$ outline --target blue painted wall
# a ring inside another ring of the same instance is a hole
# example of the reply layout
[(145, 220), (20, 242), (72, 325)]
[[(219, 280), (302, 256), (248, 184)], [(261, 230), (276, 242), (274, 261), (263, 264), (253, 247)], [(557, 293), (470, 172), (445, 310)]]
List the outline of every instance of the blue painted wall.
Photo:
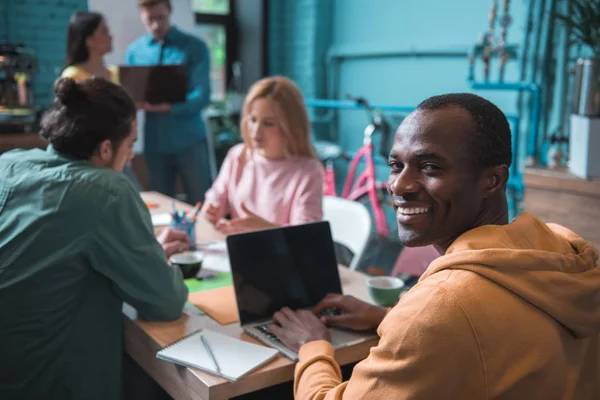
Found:
[[(0, 38), (13, 43), (22, 43), (34, 50), (37, 56), (39, 68), (35, 78), (35, 88), (36, 104), (40, 106), (47, 106), (52, 101), (52, 87), (55, 80), (60, 73), (65, 59), (67, 26), (70, 16), (76, 11), (87, 11), (87, 0), (1, 0), (0, 12), (9, 19), (6, 23), (1, 24), (0, 31)], [(0, 22), (4, 21), (0, 17)]]
[(269, 20), (269, 36), (271, 40), (267, 49), (269, 53), (269, 71), (273, 74), (283, 74), (293, 77), (296, 82), (302, 89), (306, 97), (324, 97), (326, 84), (325, 78), (324, 59), (330, 43), (334, 20), (332, 14), (334, 3), (329, 0), (270, 0), (269, 5), (269, 12), (272, 17)]
[[(330, 0), (318, 2), (311, 0), (271, 0), (270, 73), (284, 74), (297, 81), (307, 97), (313, 97), (324, 90), (327, 98), (340, 99), (346, 92), (367, 97), (375, 104), (414, 106), (427, 97), (440, 93), (470, 91), (465, 81), (468, 68), (467, 53), (489, 27), (489, 14), (492, 0), (463, 0), (456, 2), (441, 0)], [(512, 0), (510, 4), (511, 23), (508, 33), (508, 43), (516, 48), (518, 57), (507, 64), (504, 82), (535, 82), (541, 89), (541, 111), (536, 149), (538, 160), (544, 162), (547, 146), (542, 145), (542, 138), (561, 131), (560, 107), (568, 103), (569, 91), (565, 86), (565, 44), (564, 26), (555, 23), (552, 14), (556, 11), (566, 13), (569, 0)], [(315, 130), (319, 137), (337, 138), (344, 147), (355, 150), (361, 143), (360, 129), (366, 121), (363, 113), (356, 112), (342, 112), (336, 118), (337, 125), (328, 125), (331, 115), (319, 115)], [(530, 95), (520, 96), (513, 92), (476, 91), (491, 100), (508, 114), (521, 114), (521, 154), (523, 160), (530, 127)], [(497, 81), (498, 64), (493, 62), (490, 81)], [(476, 80), (483, 80), (483, 67), (479, 59)], [(332, 6), (331, 15), (317, 10), (324, 4)], [(498, 20), (503, 16), (503, 1), (498, 1)], [(580, 53), (571, 47), (570, 61)], [(525, 54), (525, 40), (528, 35), (530, 44)], [(495, 28), (497, 37), (501, 29), (497, 21)], [(311, 78), (320, 74), (322, 78), (318, 81)], [(568, 123), (563, 131), (568, 137)], [(525, 32), (530, 22), (529, 35)], [(323, 56), (322, 48), (328, 49)]]
[(7, 32), (8, 34), (7, 25), (7, 19), (6, 19), (8, 11), (8, 2), (7, 0), (4, 0), (0, 1), (0, 42), (2, 41), (6, 41), (7, 39)]
[[(372, 103), (408, 106), (415, 106), (427, 97), (441, 93), (470, 91), (465, 82), (468, 64), (466, 56), (430, 57), (427, 53), (444, 51), (467, 52), (488, 27), (488, 17), (491, 1), (483, 0), (463, 0), (456, 2), (437, 0), (404, 1), (394, 0), (334, 0), (334, 25), (332, 51), (339, 54), (393, 52), (407, 53), (401, 56), (365, 58), (350, 58), (341, 60), (337, 75), (338, 95), (349, 93), (367, 97)], [(366, 122), (364, 113), (347, 111), (340, 118), (340, 143), (349, 148), (355, 148), (361, 145), (361, 132), (356, 130)], [(508, 34), (508, 43), (521, 43), (524, 37), (527, 12), (527, 1), (511, 1), (511, 13), (513, 21)], [(494, 102), (507, 113), (516, 113), (516, 95), (511, 93), (485, 92), (476, 92)], [(509, 62), (506, 70), (505, 81), (519, 81), (520, 60)], [(410, 56), (411, 50), (424, 55), (420, 57)], [(495, 79), (497, 68), (493, 66), (491, 80)], [(482, 78), (482, 70), (477, 70), (478, 77)]]

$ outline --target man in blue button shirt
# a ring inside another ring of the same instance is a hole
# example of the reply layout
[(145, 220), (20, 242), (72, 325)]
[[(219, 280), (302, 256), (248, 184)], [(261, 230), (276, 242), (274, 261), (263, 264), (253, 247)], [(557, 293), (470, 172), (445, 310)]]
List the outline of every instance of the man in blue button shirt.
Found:
[(170, 20), (172, 9), (170, 0), (137, 0), (141, 18), (149, 33), (133, 42), (129, 47), (126, 56), (126, 64), (131, 65), (187, 64), (188, 73), (188, 86), (187, 101), (176, 104), (138, 104), (138, 108), (146, 112), (144, 131), (144, 150), (150, 188), (170, 196), (175, 196), (177, 174), (181, 179), (187, 202), (193, 204), (202, 200), (211, 183), (209, 168), (206, 130), (201, 113), (210, 102), (210, 89), (209, 78), (210, 64), (208, 48), (202, 40), (183, 32), (171, 25)]

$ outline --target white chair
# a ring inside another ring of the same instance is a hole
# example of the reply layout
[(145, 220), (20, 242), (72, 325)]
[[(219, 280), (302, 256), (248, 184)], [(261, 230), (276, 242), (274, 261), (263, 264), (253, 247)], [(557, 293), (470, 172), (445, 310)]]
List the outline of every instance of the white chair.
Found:
[(332, 233), (333, 241), (346, 247), (353, 252), (353, 257), (349, 267), (352, 270), (356, 269), (359, 261), (370, 237), (372, 223), (370, 213), (363, 204), (353, 201), (337, 197), (329, 196), (325, 196), (323, 200), (323, 219), (329, 221)]

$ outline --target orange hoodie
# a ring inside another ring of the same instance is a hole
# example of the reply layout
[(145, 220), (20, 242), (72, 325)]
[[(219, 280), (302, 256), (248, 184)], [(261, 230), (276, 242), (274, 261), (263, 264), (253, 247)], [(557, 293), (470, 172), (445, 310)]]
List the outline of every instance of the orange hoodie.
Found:
[(523, 214), (506, 226), (481, 226), (460, 236), (444, 255), (431, 264), (416, 286), (389, 312), (378, 328), (379, 344), (371, 349), (369, 357), (357, 365), (349, 382), (341, 383), (340, 370), (333, 357), (334, 352), (330, 344), (324, 341), (309, 342), (301, 347), (295, 373), (295, 393), (297, 399), (510, 399), (577, 400), (600, 399), (600, 269), (597, 250), (577, 235), (563, 227), (542, 222), (530, 214)]

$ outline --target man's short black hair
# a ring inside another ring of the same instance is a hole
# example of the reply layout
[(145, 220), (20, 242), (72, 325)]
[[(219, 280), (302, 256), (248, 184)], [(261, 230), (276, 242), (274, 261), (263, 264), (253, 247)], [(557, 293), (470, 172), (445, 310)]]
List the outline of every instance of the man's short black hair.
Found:
[(465, 109), (472, 117), (474, 130), (470, 136), (469, 145), (475, 166), (482, 168), (504, 164), (510, 167), (512, 160), (512, 143), (510, 126), (506, 117), (500, 109), (489, 101), (479, 96), (469, 93), (453, 93), (430, 97), (418, 105), (417, 110), (434, 110), (454, 106)]

